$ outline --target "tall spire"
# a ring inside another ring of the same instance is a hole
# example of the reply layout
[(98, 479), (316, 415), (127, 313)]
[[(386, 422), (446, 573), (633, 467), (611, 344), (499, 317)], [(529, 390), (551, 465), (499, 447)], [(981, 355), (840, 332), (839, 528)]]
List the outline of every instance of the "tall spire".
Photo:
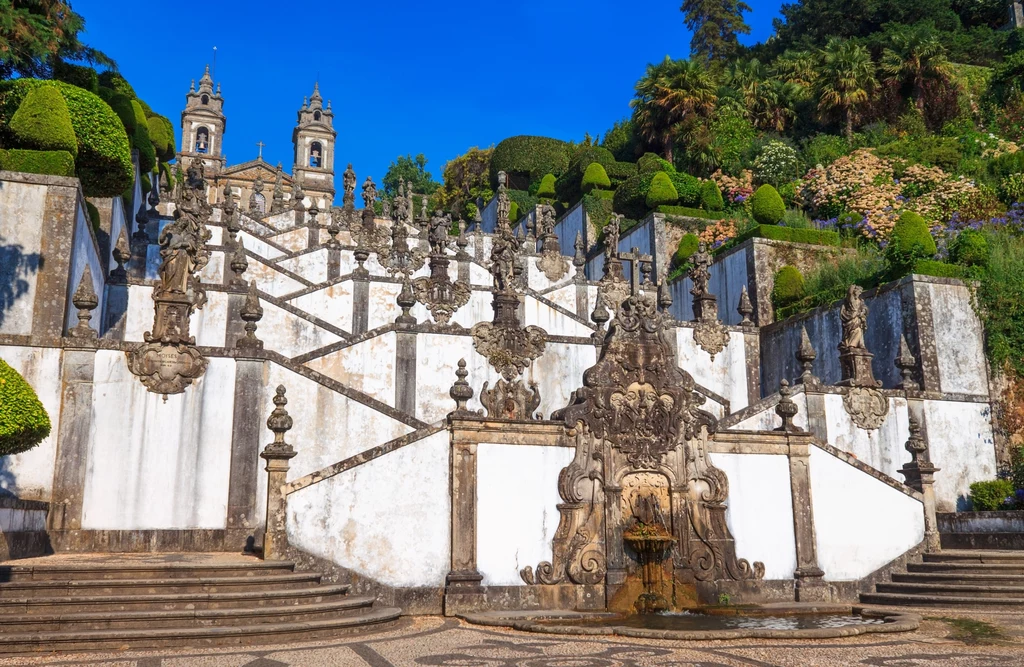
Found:
[(200, 86), (199, 88), (201, 92), (213, 93), (213, 80), (210, 74), (210, 69), (209, 64), (207, 64), (203, 75), (200, 81)]

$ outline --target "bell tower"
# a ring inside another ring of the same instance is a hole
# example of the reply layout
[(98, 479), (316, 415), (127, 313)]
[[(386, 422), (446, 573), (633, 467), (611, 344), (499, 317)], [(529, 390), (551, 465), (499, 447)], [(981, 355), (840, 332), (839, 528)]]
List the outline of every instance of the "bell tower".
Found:
[(309, 99), (303, 101), (303, 105), (298, 112), (297, 125), (293, 132), (293, 142), (295, 150), (295, 158), (292, 173), (296, 182), (301, 183), (302, 191), (309, 197), (317, 197), (319, 207), (324, 210), (332, 204), (335, 194), (333, 181), (334, 173), (334, 154), (336, 133), (333, 127), (333, 114), (329, 100), (325, 109), (317, 82)]
[(215, 177), (224, 168), (226, 159), (222, 151), (223, 137), (226, 127), (226, 118), (223, 112), (223, 102), (219, 83), (214, 93), (214, 84), (208, 64), (196, 90), (194, 79), (186, 98), (186, 106), (182, 113), (181, 134), (182, 142), (177, 164), (188, 164), (192, 158), (201, 158), (205, 164), (207, 178)]

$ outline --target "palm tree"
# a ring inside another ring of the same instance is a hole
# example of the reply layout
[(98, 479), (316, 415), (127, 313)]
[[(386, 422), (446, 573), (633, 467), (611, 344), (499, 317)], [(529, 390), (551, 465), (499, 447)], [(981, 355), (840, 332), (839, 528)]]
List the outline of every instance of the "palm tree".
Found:
[(880, 66), (885, 81), (911, 90), (911, 95), (918, 110), (923, 113), (925, 105), (925, 86), (928, 81), (947, 81), (952, 74), (952, 67), (946, 56), (946, 50), (935, 32), (927, 25), (896, 30), (890, 35), (890, 46), (883, 51)]
[(636, 83), (635, 96), (631, 102), (634, 122), (642, 138), (650, 144), (659, 146), (665, 159), (672, 163), (674, 144), (682, 131), (685, 123), (689, 123), (692, 117), (710, 114), (714, 108), (716, 97), (716, 85), (706, 67), (694, 61), (673, 60), (667, 57), (662, 63), (648, 65), (645, 75)]
[(761, 130), (783, 132), (796, 116), (795, 105), (805, 97), (805, 89), (795, 83), (773, 78), (767, 80), (759, 87), (757, 96), (753, 101), (751, 112), (754, 125)]
[(831, 38), (821, 52), (814, 89), (818, 102), (818, 111), (824, 115), (838, 115), (843, 123), (845, 135), (848, 140), (852, 139), (854, 122), (858, 108), (870, 100), (871, 92), (876, 88), (875, 67), (867, 49), (851, 41), (838, 38)]

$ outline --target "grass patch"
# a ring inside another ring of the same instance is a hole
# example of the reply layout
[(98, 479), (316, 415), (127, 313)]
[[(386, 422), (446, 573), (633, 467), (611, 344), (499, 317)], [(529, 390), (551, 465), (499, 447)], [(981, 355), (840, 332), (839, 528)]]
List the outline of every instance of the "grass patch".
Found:
[(990, 645), (1003, 643), (1010, 640), (1000, 628), (990, 623), (968, 618), (937, 617), (928, 619), (944, 622), (950, 627), (952, 632), (948, 637), (969, 645)]

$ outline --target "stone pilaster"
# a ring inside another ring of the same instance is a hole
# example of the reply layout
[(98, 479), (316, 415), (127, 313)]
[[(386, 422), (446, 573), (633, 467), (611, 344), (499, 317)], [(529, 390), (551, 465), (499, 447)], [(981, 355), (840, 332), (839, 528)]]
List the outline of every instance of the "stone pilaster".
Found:
[(253, 549), (262, 518), (257, 516), (257, 494), (260, 433), (261, 394), (264, 383), (264, 361), (238, 357), (236, 361), (232, 434), (226, 527), (228, 532), (227, 543), (249, 551)]
[(89, 459), (90, 432), (92, 428), (94, 377), (96, 349), (84, 345), (79, 349), (65, 349), (62, 361), (62, 392), (60, 418), (57, 428), (57, 440), (50, 510), (48, 517), (48, 529), (54, 531), (77, 530), (81, 529), (84, 490)]
[(816, 553), (816, 541), (809, 471), (809, 441), (804, 437), (791, 436), (788, 441), (791, 490), (797, 563), (797, 567), (794, 573), (796, 601), (802, 602), (823, 601), (829, 599), (829, 589), (823, 579), (824, 573), (818, 565)]
[(411, 416), (416, 417), (417, 367), (417, 336), (416, 332), (399, 330), (396, 334), (396, 344), (395, 407)]
[(760, 400), (761, 385), (760, 370), (761, 366), (760, 355), (760, 335), (756, 326), (743, 326), (744, 344), (744, 359), (746, 367), (747, 399), (748, 405), (752, 405)]
[(287, 479), (287, 473), (290, 467), (288, 461), (296, 455), (295, 449), (284, 441), (284, 435), (292, 426), (292, 419), (286, 411), (285, 387), (282, 385), (277, 388), (274, 400), (275, 407), (267, 421), (267, 426), (275, 435), (275, 440), (266, 446), (260, 457), (266, 460), (266, 470), (268, 474), (266, 513), (263, 548), (263, 560), (285, 560), (288, 547), (287, 528), (287, 496), (284, 489)]
[(333, 280), (337, 278), (341, 275), (341, 249), (335, 245), (333, 245), (328, 248), (327, 260), (327, 280)]
[(369, 308), (369, 297), (370, 285), (368, 273), (364, 268), (362, 271), (356, 270), (353, 274), (353, 294), (352, 333), (358, 335), (364, 333), (368, 330)]
[(933, 311), (928, 283), (915, 281), (909, 276), (906, 284), (901, 287), (901, 297), (903, 320), (910, 333), (907, 337), (911, 352), (918, 359), (920, 388), (926, 391), (941, 391), (941, 381), (938, 365), (938, 356), (933, 318)]
[(905, 477), (905, 483), (922, 494), (925, 530), (925, 543), (927, 551), (936, 551), (941, 548), (936, 515), (937, 511), (934, 490), (934, 474), (941, 471), (931, 463), (928, 445), (928, 433), (924, 402), (920, 396), (920, 392), (908, 391), (907, 395), (910, 436), (905, 447), (911, 455), (911, 460), (903, 466), (899, 472)]
[(238, 340), (244, 337), (245, 333), (244, 328), (244, 321), (240, 318), (240, 313), (245, 304), (246, 298), (246, 292), (232, 291), (228, 296), (228, 315), (226, 319), (225, 330), (225, 340), (224, 345), (228, 348), (234, 348)]
[(75, 233), (76, 219), (79, 202), (84, 208), (84, 200), (80, 199), (77, 179), (10, 173), (5, 179), (45, 185), (46, 191), (40, 238), (40, 260), (36, 278), (36, 289), (31, 330), (33, 337), (56, 338), (63, 336), (65, 317), (69, 305), (68, 279)]
[(451, 568), (446, 579), (445, 604), (445, 615), (457, 614), (460, 608), (473, 605), (465, 597), (472, 596), (469, 600), (482, 594), (481, 586), (482, 576), (477, 569), (477, 518), (476, 513), (477, 491), (477, 445), (473, 443), (453, 443), (451, 453), (452, 504), (451, 533)]

